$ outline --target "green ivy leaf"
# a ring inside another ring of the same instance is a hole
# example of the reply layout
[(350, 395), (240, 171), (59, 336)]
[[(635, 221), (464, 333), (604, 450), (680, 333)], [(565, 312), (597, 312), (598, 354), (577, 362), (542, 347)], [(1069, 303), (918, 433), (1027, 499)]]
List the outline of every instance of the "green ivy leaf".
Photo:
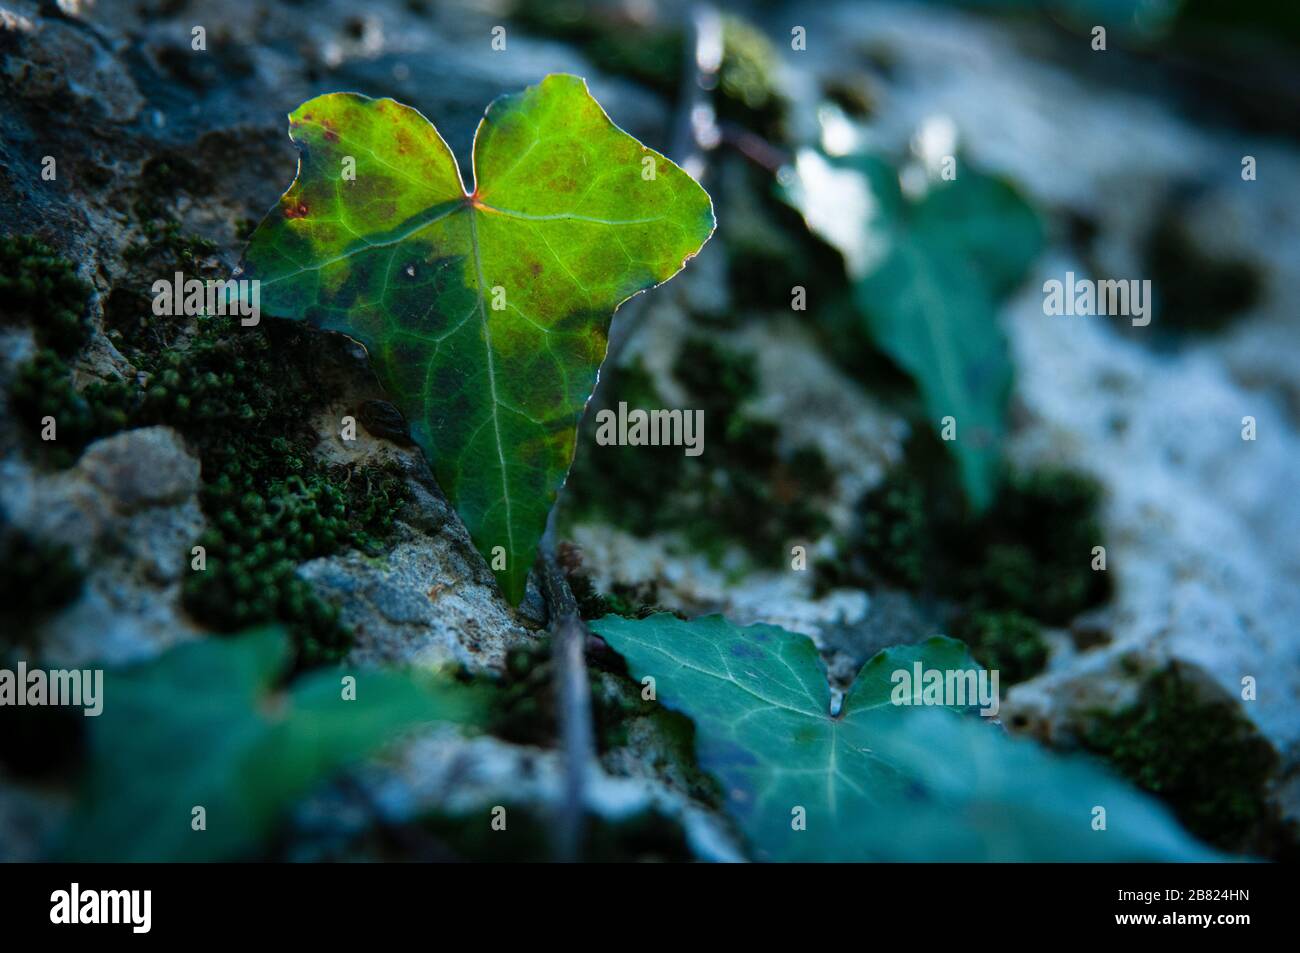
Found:
[(298, 177), (252, 236), (240, 277), (261, 279), (262, 308), (352, 336), (366, 347), (383, 386), (408, 418), (413, 435), (486, 559), (505, 554), (505, 569), (493, 566), (509, 600), (519, 602), (549, 511), (574, 455), (576, 428), (604, 358), (611, 315), (623, 301), (674, 276), (708, 239), (714, 226), (711, 200), (688, 174), (614, 125), (577, 76), (549, 75), (538, 85), (493, 101), (477, 129), (473, 153), (474, 188), (464, 188), (454, 156), (432, 124), (416, 110), (390, 100), (337, 92), (308, 101), (291, 114), (290, 133), (301, 153)]
[(1013, 370), (1007, 344), (997, 324), (997, 301), (1017, 285), (1043, 244), (1041, 221), (1014, 189), (1004, 182), (962, 167), (953, 181), (933, 180), (918, 199), (901, 192), (897, 170), (879, 158), (865, 153), (833, 158), (803, 149), (785, 189), (785, 196), (803, 215), (810, 228), (842, 253), (853, 287), (854, 301), (878, 347), (909, 373), (917, 383), (933, 426), (941, 432), (943, 417), (954, 417), (958, 428), (952, 445), (966, 494), (977, 512), (986, 508), (995, 496)]
[[(83, 798), (63, 839), (62, 853), (70, 859), (100, 861), (210, 860), (237, 857), (257, 847), (287, 807), (337, 770), (373, 752), (405, 731), (436, 721), (470, 722), (480, 717), (481, 700), (466, 687), (391, 672), (330, 670), (311, 673), (282, 691), (275, 687), (290, 658), (289, 644), (281, 630), (267, 627), (238, 637), (206, 639), (181, 645), (148, 664), (105, 672), (102, 714), (89, 720), (91, 765)], [(193, 807), (206, 809), (206, 831), (191, 829)], [(356, 678), (354, 700), (343, 699), (343, 674)]]
[[(944, 637), (882, 651), (865, 664), (834, 718), (825, 670), (811, 639), (767, 624), (739, 627), (717, 614), (687, 622), (663, 613), (639, 621), (608, 615), (590, 626), (626, 659), (633, 678), (654, 677), (658, 700), (694, 719), (698, 762), (721, 782), (727, 807), (760, 860), (1210, 860), (1214, 855), (1191, 839), (1159, 804), (1085, 760), (1054, 755), (1029, 742), (1012, 739), (982, 718), (948, 709), (897, 706), (891, 702), (895, 670), (976, 670), (963, 644)], [(1107, 830), (1092, 830), (1094, 806), (1107, 810)], [(806, 811), (806, 830), (793, 829), (796, 807)]]

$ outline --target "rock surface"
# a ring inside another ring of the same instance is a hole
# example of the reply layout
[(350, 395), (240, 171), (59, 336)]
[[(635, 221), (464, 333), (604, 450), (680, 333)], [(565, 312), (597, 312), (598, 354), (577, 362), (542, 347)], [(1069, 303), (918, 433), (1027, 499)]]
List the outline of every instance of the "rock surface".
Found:
[(149, 658), (171, 645), (201, 633), (180, 607), (180, 582), (190, 560), (189, 549), (205, 524), (198, 501), (198, 464), (175, 431), (162, 426), (125, 431), (91, 444), (74, 468), (53, 474), (40, 473), (16, 457), (0, 461), (0, 508), (17, 527), (42, 540), (70, 547), (78, 564), (86, 571), (86, 583), (78, 600), (40, 621), (27, 638), (49, 662), (72, 667), (95, 661), (112, 664)]

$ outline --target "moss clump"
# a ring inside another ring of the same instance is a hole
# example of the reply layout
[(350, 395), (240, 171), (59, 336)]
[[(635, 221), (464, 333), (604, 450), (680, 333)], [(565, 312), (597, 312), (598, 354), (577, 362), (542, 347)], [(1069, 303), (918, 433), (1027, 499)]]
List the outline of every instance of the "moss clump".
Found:
[[(206, 570), (189, 575), (182, 591), (185, 605), (201, 622), (226, 632), (273, 620), (285, 623), (295, 639), (300, 666), (338, 659), (351, 642), (334, 609), (324, 604), (294, 572), (298, 563), (351, 546), (374, 553), (406, 496), (404, 481), (395, 473), (372, 467), (356, 471), (322, 465), (312, 453), (317, 437), (308, 425), (309, 412), (334, 394), (311, 369), (306, 330), (269, 321), (255, 329), (242, 328), (233, 317), (157, 318), (148, 313), (148, 298), (135, 293), (114, 293), (109, 300), (106, 323), (140, 373), (131, 381), (97, 382), (77, 391), (70, 370), (53, 347), (43, 348), (18, 370), (11, 385), (10, 404), (24, 424), (34, 451), (54, 466), (71, 466), (89, 441), (128, 428), (162, 423), (180, 430), (202, 460), (203, 506), (212, 527), (198, 543), (205, 547)], [(168, 203), (178, 190), (195, 188), (197, 171), (182, 159), (155, 160), (146, 171), (136, 206), (144, 237), (126, 256), (143, 270), (179, 269), (199, 278), (219, 276), (213, 242), (184, 233), (168, 213)], [(74, 295), (83, 311), (88, 288), (76, 281), (69, 264), (52, 261), (46, 248), (30, 239), (4, 239), (0, 254), (19, 294), (17, 311), (31, 310), (38, 321), (54, 307), (70, 310)], [(57, 440), (41, 441), (42, 419), (48, 415), (56, 420)]]
[(1136, 704), (1116, 713), (1097, 713), (1081, 742), (1089, 749), (1107, 758), (1117, 769), (1141, 787), (1165, 799), (1192, 833), (1221, 848), (1273, 855), (1282, 850), (1295, 850), (1297, 832), (1285, 830), (1265, 800), (1267, 783), (1277, 767), (1276, 754), (1232, 700), (1207, 701), (1175, 666), (1147, 678)]
[[(705, 429), (704, 453), (698, 457), (685, 457), (681, 447), (596, 447), (592, 415), (588, 415), (587, 428), (569, 480), (565, 506), (570, 518), (596, 516), (639, 536), (670, 530), (681, 532), (694, 549), (720, 559), (730, 544), (740, 544), (757, 565), (778, 566), (788, 559), (790, 542), (812, 540), (825, 533), (830, 524), (815, 502), (829, 490), (833, 479), (822, 455), (813, 447), (781, 449), (777, 425), (746, 412), (744, 405), (757, 391), (757, 380), (751, 357), (701, 337), (686, 341), (672, 371), (689, 394), (687, 407), (704, 411)], [(621, 367), (611, 389), (610, 405), (625, 401), (631, 409), (668, 407), (643, 369)]]
[(929, 528), (925, 507), (925, 495), (921, 486), (902, 472), (893, 472), (879, 486), (866, 494), (859, 503), (857, 515), (859, 530), (855, 538), (855, 548), (870, 569), (884, 579), (909, 589), (918, 590), (925, 587), (927, 566), (931, 563)]
[(312, 452), (317, 438), (307, 419), (309, 411), (332, 393), (297, 356), (310, 351), (303, 329), (293, 326), (243, 328), (231, 317), (201, 317), (167, 331), (169, 347), (134, 350), (130, 355), (140, 372), (136, 381), (92, 384), (79, 393), (73, 388), (69, 369), (51, 352), (42, 351), (17, 373), (10, 398), (34, 434), (47, 413), (58, 420), (58, 442), (38, 445), (58, 463), (69, 465), (89, 441), (127, 427), (163, 424), (177, 428), (197, 451), (202, 462), (202, 502), (211, 527), (197, 543), (205, 547), (206, 568), (187, 577), (183, 590), (184, 605), (198, 620), (221, 631), (236, 631), (260, 622), (283, 621), (294, 637), (299, 665), (307, 666), (338, 659), (351, 643), (333, 608), (323, 603), (295, 573), (297, 564), (350, 546), (374, 553), (407, 494), (400, 475), (372, 467), (354, 472), (320, 463)]
[(997, 612), (977, 611), (963, 618), (956, 627), (954, 634), (967, 643), (974, 658), (985, 668), (999, 671), (1000, 684), (1009, 685), (1032, 678), (1045, 668), (1048, 657), (1048, 648), (1040, 626), (1034, 619), (1012, 610)]
[(184, 192), (194, 195), (210, 195), (212, 191), (212, 180), (193, 162), (180, 153), (157, 155), (144, 164), (137, 179), (137, 191), (133, 206), (134, 215), (144, 226), (147, 240), (146, 245), (135, 250), (137, 255), (147, 251), (147, 245), (162, 239), (169, 242), (187, 243), (192, 240), (182, 234), (179, 225), (173, 221), (173, 205), (178, 194)]
[(1094, 479), (1070, 469), (1046, 468), (1008, 474), (993, 508), (974, 520), (965, 513), (963, 497), (950, 468), (929, 466), (925, 448), (908, 447), (908, 459), (859, 501), (856, 528), (839, 543), (837, 559), (818, 563), (818, 585), (822, 590), (837, 585), (873, 586), (886, 583), (955, 603), (958, 617), (980, 614), (986, 651), (1005, 661), (1010, 671), (1032, 663), (1040, 648), (1024, 649), (1029, 655), (1015, 663), (1008, 654), (1012, 641), (1021, 636), (1037, 647), (1036, 624), (1060, 625), (1110, 597), (1107, 573), (1092, 570), (1092, 549), (1103, 543), (1099, 512), (1103, 493)]
[(543, 35), (559, 38), (579, 45), (585, 57), (600, 70), (632, 79), (667, 97), (674, 97), (682, 76), (685, 34), (679, 27), (633, 16), (618, 7), (586, 0), (529, 0), (516, 4), (511, 12), (514, 20), (527, 30)]
[(202, 502), (211, 526), (197, 542), (205, 548), (207, 568), (186, 578), (184, 604), (195, 617), (219, 630), (236, 631), (260, 622), (280, 620), (294, 636), (300, 665), (307, 666), (339, 659), (352, 642), (333, 607), (324, 604), (296, 574), (297, 564), (350, 547), (376, 553), (407, 493), (401, 475), (373, 467), (356, 471), (323, 465), (312, 452), (317, 436), (308, 428), (305, 412), (330, 392), (285, 355), (307, 349), (301, 328), (279, 328), (280, 341), (268, 333), (239, 328), (233, 318), (209, 318), (201, 321), (197, 336), (186, 350), (151, 358), (154, 369), (135, 409), (138, 420), (169, 423), (184, 432), (200, 452), (203, 480)]
[(0, 519), (0, 607), (0, 613), (11, 620), (2, 626), (6, 640), (21, 638), (22, 626), (18, 622), (56, 610), (73, 602), (82, 590), (85, 574), (69, 547), (34, 538), (28, 533), (7, 525)]
[(1256, 303), (1263, 288), (1259, 268), (1245, 259), (1226, 259), (1207, 254), (1193, 239), (1187, 228), (1172, 217), (1165, 217), (1155, 229), (1148, 242), (1147, 257), (1155, 287), (1159, 311), (1157, 326), (1199, 332), (1215, 331), (1225, 327)]
[(657, 584), (653, 583), (642, 585), (613, 584), (609, 592), (599, 592), (585, 573), (570, 573), (568, 579), (578, 605), (581, 618), (585, 620), (597, 619), (611, 614), (633, 619), (642, 619), (665, 610), (657, 602)]
[(186, 607), (195, 617), (220, 630), (237, 631), (261, 622), (279, 620), (287, 624), (295, 637), (299, 665), (306, 667), (339, 659), (351, 645), (351, 635), (339, 622), (337, 610), (321, 601), (295, 572), (299, 562), (332, 553), (353, 539), (344, 493), (319, 474), (267, 482), (265, 486), (242, 493), (228, 470), (203, 489), (204, 507), (214, 522), (197, 543), (206, 549), (206, 571), (192, 573), (185, 581), (183, 596)]
[[(573, 42), (593, 65), (605, 72), (628, 77), (675, 101), (682, 87), (689, 35), (676, 23), (649, 17), (641, 17), (620, 6), (585, 0), (530, 0), (514, 5), (511, 17), (528, 31)], [(778, 58), (775, 48), (759, 29), (741, 17), (726, 14), (722, 21), (722, 56), (718, 73), (716, 104), (718, 119), (740, 124), (771, 139), (781, 139), (787, 103), (776, 82)]]
[(741, 17), (730, 15), (723, 18), (723, 53), (718, 76), (719, 95), (716, 105), (718, 120), (736, 122), (773, 141), (784, 140), (784, 120), (788, 104), (777, 84), (778, 55), (772, 44), (760, 30)]
[[(807, 304), (821, 317), (835, 318), (835, 326), (826, 330), (834, 340), (829, 350), (838, 356), (843, 346), (843, 332), (861, 323), (848, 307), (839, 309), (838, 302), (850, 295), (841, 255), (809, 231), (798, 212), (774, 195), (771, 175), (738, 156), (719, 152), (716, 158), (716, 176), (710, 190), (718, 210), (718, 220), (727, 222), (727, 229), (718, 233), (727, 256), (730, 294), (741, 310), (768, 312), (785, 310), (788, 314), (795, 286), (806, 288)], [(826, 313), (833, 302), (838, 310), (832, 315)], [(850, 313), (841, 317), (840, 310)]]
[[(582, 439), (567, 481), (562, 501), (567, 510), (606, 519), (632, 533), (645, 534), (653, 532), (660, 515), (662, 502), (673, 495), (682, 478), (680, 447), (613, 447), (595, 445), (594, 413), (585, 415)], [(649, 408), (666, 406), (648, 372), (639, 364), (617, 368), (610, 390), (610, 403), (616, 407), (619, 401), (625, 401), (629, 407)]]
[(825, 97), (849, 116), (861, 120), (869, 119), (876, 113), (879, 105), (874, 82), (870, 74), (863, 72), (854, 72), (827, 77), (823, 82), (822, 90)]
[(17, 235), (0, 238), (0, 313), (8, 320), (25, 320), (32, 323), (38, 343), (65, 357), (74, 353), (84, 344), (89, 332), (86, 315), (92, 288), (78, 277), (73, 263), (56, 255), (51, 248), (32, 235)]
[[(774, 567), (786, 563), (790, 541), (815, 539), (826, 532), (830, 523), (815, 503), (831, 489), (833, 478), (823, 456), (815, 447), (800, 447), (784, 452), (779, 446), (779, 428), (773, 423), (746, 413), (743, 406), (758, 391), (752, 356), (727, 349), (707, 338), (691, 338), (685, 344), (673, 366), (674, 375), (689, 390), (694, 406), (704, 410), (705, 420), (716, 424), (704, 455), (685, 465), (694, 469), (707, 457), (709, 472), (690, 476), (691, 493), (684, 497), (679, 522), (698, 549), (719, 554), (727, 539), (740, 542), (757, 564)], [(725, 422), (720, 434), (715, 427), (718, 421)]]
[[(130, 385), (120, 382), (96, 382), (79, 392), (72, 383), (72, 370), (51, 348), (42, 348), (30, 359), (18, 367), (10, 384), (10, 406), (19, 419), (31, 450), (51, 467), (64, 468), (73, 465), (88, 442), (119, 430), (129, 423)], [(41, 437), (47, 415), (55, 420), (55, 440), (46, 441)]]
[[(556, 674), (550, 638), (543, 641), (516, 646), (507, 652), (505, 673), (498, 686), (490, 730), (494, 735), (518, 744), (552, 747), (558, 742), (558, 712), (555, 692)], [(592, 717), (598, 752), (603, 753), (625, 742), (624, 724), (631, 715), (650, 713), (653, 703), (642, 702), (630, 683), (625, 683), (626, 691), (611, 690), (602, 675), (600, 659), (588, 667), (588, 680), (592, 703)]]
[(628, 618), (640, 619), (666, 610), (657, 604), (659, 586), (654, 581), (633, 585), (614, 583), (610, 592), (600, 592), (583, 566), (581, 549), (571, 543), (562, 540), (557, 547), (557, 561), (563, 569), (583, 620), (593, 620), (612, 614)]
[[(979, 608), (1016, 610), (1052, 626), (1063, 624), (1082, 611), (1105, 601), (1109, 594), (1108, 573), (1091, 569), (1093, 547), (1103, 544), (1099, 515), (1102, 493), (1098, 482), (1081, 473), (1060, 469), (1040, 469), (1011, 475), (993, 508), (981, 521), (974, 535), (950, 529), (947, 535), (956, 568), (957, 593)], [(962, 538), (975, 545), (961, 546)]]
[(177, 267), (186, 272), (188, 277), (214, 277), (216, 273), (211, 261), (217, 250), (216, 244), (209, 239), (185, 232), (179, 222), (174, 219), (146, 219), (142, 224), (143, 240), (130, 247), (123, 256), (130, 262), (168, 265)]

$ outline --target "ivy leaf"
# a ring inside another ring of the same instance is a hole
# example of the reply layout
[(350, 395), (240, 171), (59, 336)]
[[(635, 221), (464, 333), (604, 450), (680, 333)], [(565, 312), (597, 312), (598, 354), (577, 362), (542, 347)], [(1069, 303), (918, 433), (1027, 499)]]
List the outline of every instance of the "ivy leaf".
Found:
[[(894, 705), (894, 672), (901, 670), (969, 671), (977, 668), (962, 643), (944, 637), (881, 651), (863, 666), (835, 718), (831, 716), (831, 693), (820, 657), (810, 639), (767, 624), (739, 627), (717, 614), (687, 622), (665, 613), (638, 620), (606, 615), (590, 627), (626, 659), (633, 678), (654, 677), (658, 700), (694, 720), (698, 762), (721, 782), (727, 807), (760, 860), (1210, 860), (1214, 855), (1191, 839), (1159, 804), (1085, 760), (1054, 755), (1029, 742), (1012, 739), (982, 718), (954, 710)], [(1094, 806), (1107, 810), (1107, 830), (1092, 830)], [(806, 829), (794, 830), (795, 808), (804, 808)]]
[(433, 125), (416, 110), (391, 100), (338, 92), (307, 101), (290, 115), (290, 133), (301, 153), (297, 178), (252, 236), (239, 277), (259, 279), (262, 308), (346, 334), (364, 344), (384, 388), (410, 421), (413, 435), (512, 603), (519, 603), (549, 511), (573, 458), (577, 426), (604, 357), (611, 315), (623, 301), (674, 276), (708, 239), (714, 226), (711, 200), (688, 174), (614, 125), (577, 76), (549, 75), (538, 85), (493, 101), (477, 129), (473, 152), (474, 186), (465, 189), (454, 156)]
[[(374, 671), (347, 672), (356, 679), (354, 700), (344, 700), (342, 670), (321, 671), (302, 677), (283, 692), (275, 687), (290, 658), (289, 644), (280, 629), (266, 628), (233, 638), (211, 638), (181, 645), (146, 665), (105, 671), (102, 714), (89, 720), (91, 765), (82, 801), (65, 835), (62, 852), (70, 859), (101, 861), (215, 860), (242, 856), (262, 842), (287, 807), (337, 770), (373, 752), (407, 730), (436, 721), (467, 722), (479, 717), (480, 698), (461, 685), (427, 682), (413, 675)], [(206, 830), (191, 829), (193, 807), (206, 809)]]
[(941, 432), (944, 416), (956, 419), (956, 439), (951, 442), (966, 495), (977, 512), (986, 508), (995, 496), (1013, 370), (1007, 344), (997, 324), (997, 301), (1016, 286), (1041, 248), (1044, 236), (1039, 218), (1012, 187), (1002, 181), (962, 167), (953, 181), (933, 180), (919, 198), (903, 194), (896, 169), (876, 156), (861, 154), (831, 158), (807, 149), (801, 151), (784, 194), (813, 230), (842, 253), (852, 283), (855, 307), (864, 317), (874, 343), (915, 379), (933, 426)]

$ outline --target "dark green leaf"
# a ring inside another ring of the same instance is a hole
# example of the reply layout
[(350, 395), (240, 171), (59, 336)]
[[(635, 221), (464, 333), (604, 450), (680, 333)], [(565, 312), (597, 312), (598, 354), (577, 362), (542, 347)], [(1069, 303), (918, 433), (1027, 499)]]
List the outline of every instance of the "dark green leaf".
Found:
[(1033, 211), (1009, 185), (961, 166), (955, 181), (932, 180), (919, 198), (903, 194), (895, 169), (877, 157), (865, 154), (832, 159), (806, 149), (798, 157), (796, 174), (785, 189), (788, 200), (803, 213), (808, 226), (843, 253), (858, 311), (864, 316), (874, 342), (916, 380), (933, 427), (941, 432), (943, 418), (950, 416), (956, 421), (956, 439), (952, 443), (965, 490), (976, 511), (989, 506), (995, 494), (1013, 370), (1007, 346), (997, 322), (997, 301), (1020, 281), (1042, 244), (1042, 227)]
[[(256, 848), (288, 806), (329, 775), (420, 725), (443, 721), (465, 722), (478, 718), (480, 701), (461, 686), (393, 672), (322, 670), (299, 679), (285, 692), (274, 687), (289, 658), (288, 642), (278, 629), (261, 629), (240, 637), (207, 639), (182, 645), (146, 665), (105, 672), (102, 714), (90, 720), (91, 764), (86, 792), (61, 847), (63, 855), (77, 860), (208, 860), (236, 857)], [(192, 809), (200, 805), (206, 810), (206, 830), (192, 830)], [(343, 700), (343, 675), (356, 677), (355, 700)]]
[[(688, 622), (663, 613), (640, 621), (607, 615), (591, 627), (626, 659), (633, 678), (654, 677), (658, 700), (695, 720), (697, 758), (721, 783), (727, 805), (758, 858), (770, 860), (1197, 860), (1215, 856), (1188, 837), (1161, 806), (1086, 760), (1053, 755), (1030, 742), (1010, 739), (999, 727), (967, 712), (893, 704), (894, 672), (922, 668), (956, 672), (977, 668), (961, 643), (942, 637), (882, 651), (864, 665), (836, 717), (831, 717), (831, 693), (819, 655), (809, 638), (769, 625), (737, 626), (716, 614)], [(1093, 830), (1093, 807), (1107, 811), (1107, 830)], [(804, 808), (807, 829), (794, 829), (795, 809)]]

